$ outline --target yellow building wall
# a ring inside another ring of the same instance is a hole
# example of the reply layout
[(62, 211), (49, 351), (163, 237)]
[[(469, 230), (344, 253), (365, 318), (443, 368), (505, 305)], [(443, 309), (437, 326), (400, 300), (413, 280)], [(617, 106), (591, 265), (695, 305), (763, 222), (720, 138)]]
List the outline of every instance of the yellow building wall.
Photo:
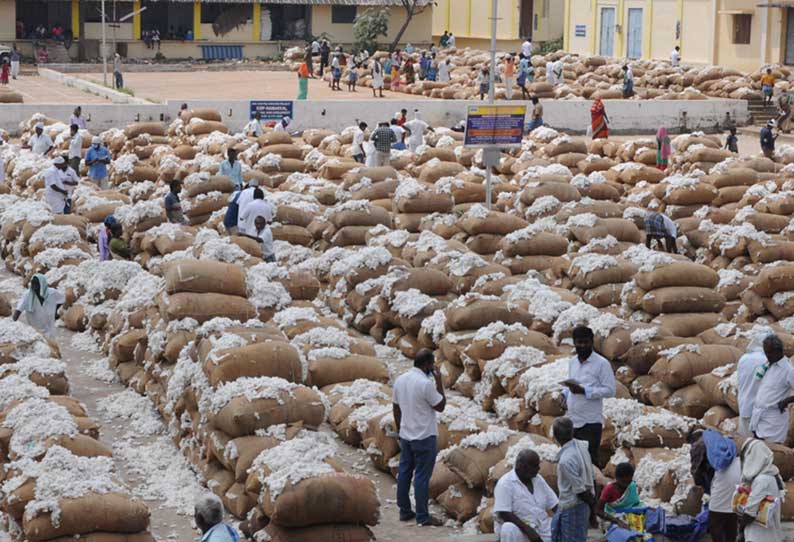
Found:
[(11, 40), (15, 39), (16, 29), (16, 5), (14, 0), (0, 0), (0, 40)]
[(684, 0), (683, 5), (682, 36), (681, 43), (681, 53), (683, 62), (707, 64), (712, 62), (711, 39), (714, 18), (712, 12), (712, 0)]
[[(592, 26), (593, 13), (595, 3), (594, 0), (570, 0), (569, 13), (569, 28), (568, 32), (569, 40), (568, 51), (572, 53), (586, 55), (592, 53), (591, 46), (591, 42), (594, 30)], [(583, 37), (577, 37), (575, 31), (577, 26), (585, 26), (586, 35)]]
[[(550, 0), (547, 16), (539, 18), (539, 27), (537, 31), (533, 32), (533, 42), (540, 42), (551, 41), (563, 37), (564, 15), (564, 2), (559, 0)], [(536, 0), (535, 7), (538, 13), (542, 15), (543, 0)], [(517, 11), (520, 17), (520, 4)], [(517, 32), (520, 27), (516, 27)]]
[(678, 0), (653, 0), (651, 9), (652, 13), (652, 22), (651, 26), (652, 32), (650, 38), (650, 57), (654, 59), (665, 59), (669, 60), (671, 52), (677, 43), (676, 36), (676, 25), (678, 21)]
[[(332, 41), (339, 43), (353, 43), (353, 24), (332, 24), (331, 5), (314, 5), (312, 9), (311, 19), (312, 33), (318, 36), (324, 32), (332, 36)], [(422, 13), (415, 15), (402, 37), (401, 42), (417, 44), (429, 43), (432, 39), (433, 8), (428, 6)], [(405, 10), (401, 7), (392, 7), (389, 22), (389, 32), (387, 38), (382, 38), (384, 42), (389, 42), (393, 39), (405, 20)]]
[[(446, 31), (450, 31), (455, 35), (457, 45), (461, 45), (461, 37), (467, 46), (475, 46), (478, 40), (489, 40), (491, 33), (491, 0), (438, 0), (433, 13), (433, 35), (436, 39)], [(549, 0), (548, 16), (543, 17), (543, 0), (535, 0), (533, 13), (538, 15), (538, 28), (532, 36), (534, 42), (549, 41), (563, 37), (564, 0)], [(497, 40), (507, 46), (515, 42), (520, 45), (524, 37), (520, 35), (521, 0), (499, 0), (497, 8)]]

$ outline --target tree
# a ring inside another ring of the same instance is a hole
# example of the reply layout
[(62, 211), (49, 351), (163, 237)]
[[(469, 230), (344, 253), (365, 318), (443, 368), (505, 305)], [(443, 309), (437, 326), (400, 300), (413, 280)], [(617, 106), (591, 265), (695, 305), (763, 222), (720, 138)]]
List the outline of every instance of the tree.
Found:
[(430, 4), (435, 5), (435, 2), (428, 0), (400, 0), (400, 2), (405, 11), (406, 17), (405, 21), (397, 33), (389, 48), (390, 52), (395, 50), (412, 20), (414, 16), (421, 14)]
[(366, 50), (371, 53), (376, 50), (378, 38), (388, 34), (389, 11), (386, 9), (381, 9), (369, 8), (356, 17), (353, 27), (353, 34), (357, 51)]

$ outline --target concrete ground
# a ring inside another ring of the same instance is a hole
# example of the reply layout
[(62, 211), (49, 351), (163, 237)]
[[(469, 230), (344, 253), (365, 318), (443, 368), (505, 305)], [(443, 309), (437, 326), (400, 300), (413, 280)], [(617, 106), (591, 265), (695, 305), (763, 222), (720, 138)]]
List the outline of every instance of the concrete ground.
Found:
[[(22, 94), (25, 104), (83, 104), (100, 103), (104, 104), (111, 103), (107, 99), (93, 94), (69, 87), (33, 74), (23, 74), (16, 80), (11, 80), (9, 86)], [(103, 79), (100, 73), (99, 82)]]
[[(222, 72), (197, 71), (191, 72), (147, 73), (124, 73), (124, 85), (133, 91), (136, 97), (156, 102), (163, 102), (167, 100), (194, 100), (223, 98), (229, 100), (268, 99), (296, 99), (298, 82), (296, 74), (291, 72), (255, 71), (228, 71)], [(342, 91), (332, 91), (326, 82), (319, 79), (309, 80), (309, 99), (337, 100), (363, 100), (374, 99), (370, 87), (358, 87), (355, 93), (347, 92), (347, 84), (341, 83)], [(410, 95), (384, 91), (384, 99), (429, 99), (422, 96)], [(72, 74), (94, 82), (102, 82), (102, 75), (95, 73)]]

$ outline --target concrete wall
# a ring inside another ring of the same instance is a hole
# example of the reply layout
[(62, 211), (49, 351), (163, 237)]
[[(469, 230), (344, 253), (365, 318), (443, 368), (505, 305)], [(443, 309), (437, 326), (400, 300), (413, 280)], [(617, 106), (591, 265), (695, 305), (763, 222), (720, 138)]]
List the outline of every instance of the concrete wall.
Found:
[[(334, 42), (348, 44), (353, 43), (353, 24), (332, 24), (332, 6), (328, 5), (312, 5), (311, 22), (312, 33), (317, 36), (324, 32), (331, 35)], [(421, 44), (430, 42), (432, 38), (433, 7), (429, 6), (420, 13), (415, 15), (402, 37), (401, 43)], [(389, 29), (388, 35), (384, 38), (380, 38), (379, 41), (389, 42), (393, 40), (406, 18), (405, 10), (400, 6), (390, 8)], [(359, 6), (359, 11), (364, 11), (364, 7)]]
[[(747, 102), (739, 100), (657, 101), (607, 100), (606, 106), (611, 122), (610, 128), (613, 133), (655, 133), (657, 127), (663, 125), (674, 131), (679, 131), (685, 112), (687, 120), (686, 129), (714, 130), (715, 126), (724, 121), (727, 112), (739, 123), (747, 122)], [(471, 101), (386, 101), (369, 100), (356, 102), (338, 101), (294, 101), (294, 118), (292, 129), (297, 131), (309, 128), (326, 128), (339, 130), (354, 123), (357, 119), (365, 121), (372, 126), (378, 122), (392, 117), (396, 111), (405, 108), (409, 110), (419, 109), (427, 121), (437, 125), (452, 126), (465, 118), (466, 107), (478, 103)], [(169, 121), (176, 116), (182, 99), (165, 104), (139, 105), (92, 104), (84, 106), (84, 114), (92, 116), (88, 129), (95, 132), (125, 125), (130, 122), (162, 119)], [(589, 101), (548, 100), (543, 102), (545, 112), (544, 119), (548, 125), (573, 133), (583, 133), (589, 123)], [(73, 105), (0, 104), (0, 127), (14, 134), (20, 122), (39, 111), (52, 118), (67, 119), (71, 114)], [(220, 111), (226, 123), (234, 130), (240, 130), (249, 119), (249, 103), (245, 101), (186, 101), (190, 107), (213, 107)]]

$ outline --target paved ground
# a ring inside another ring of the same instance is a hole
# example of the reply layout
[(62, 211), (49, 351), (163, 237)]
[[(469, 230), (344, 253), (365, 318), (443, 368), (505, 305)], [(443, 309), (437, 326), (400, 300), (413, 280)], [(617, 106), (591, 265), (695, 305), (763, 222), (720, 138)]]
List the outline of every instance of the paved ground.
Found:
[[(237, 71), (216, 72), (199, 71), (193, 72), (143, 73), (124, 73), (124, 85), (134, 91), (136, 97), (158, 102), (181, 99), (189, 100), (214, 99), (221, 97), (231, 100), (264, 99), (295, 99), (297, 95), (297, 76), (291, 72)], [(346, 84), (342, 85), (343, 91), (332, 91), (326, 82), (319, 79), (314, 79), (309, 81), (309, 99), (338, 100), (354, 100), (373, 99), (372, 90), (367, 87), (359, 87), (355, 93), (348, 92)], [(410, 95), (385, 91), (383, 99), (429, 99), (422, 96)], [(102, 75), (96, 73), (72, 74), (94, 82), (102, 82)]]
[[(10, 80), (10, 87), (23, 95), (24, 103), (29, 104), (65, 104), (110, 103), (107, 99), (45, 79), (36, 75), (23, 75), (16, 80)], [(102, 78), (100, 73), (99, 78), (100, 83)]]

